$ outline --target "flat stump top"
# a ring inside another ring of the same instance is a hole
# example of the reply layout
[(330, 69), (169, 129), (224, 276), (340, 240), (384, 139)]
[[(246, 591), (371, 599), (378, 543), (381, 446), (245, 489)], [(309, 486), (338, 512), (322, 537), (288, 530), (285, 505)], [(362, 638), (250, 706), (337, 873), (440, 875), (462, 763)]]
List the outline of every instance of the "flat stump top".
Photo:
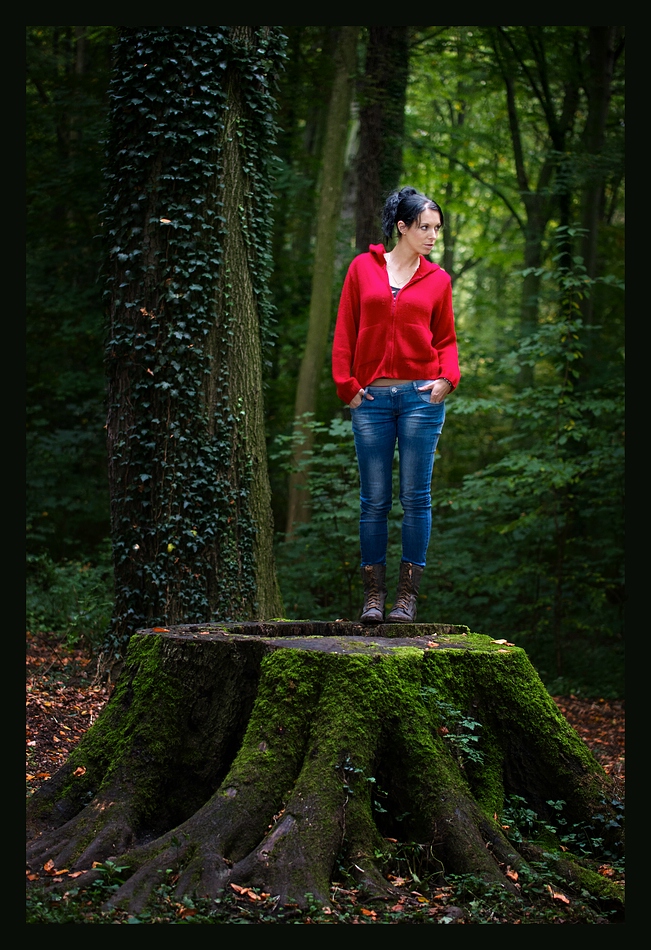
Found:
[(176, 625), (138, 629), (138, 635), (153, 635), (183, 641), (220, 641), (243, 642), (253, 640), (266, 643), (273, 649), (284, 648), (343, 654), (387, 654), (401, 647), (409, 647), (425, 651), (436, 649), (447, 649), (509, 652), (514, 645), (505, 639), (493, 639), (487, 636), (471, 633), (467, 626), (439, 623), (387, 624), (368, 626), (343, 620), (333, 621), (260, 621)]

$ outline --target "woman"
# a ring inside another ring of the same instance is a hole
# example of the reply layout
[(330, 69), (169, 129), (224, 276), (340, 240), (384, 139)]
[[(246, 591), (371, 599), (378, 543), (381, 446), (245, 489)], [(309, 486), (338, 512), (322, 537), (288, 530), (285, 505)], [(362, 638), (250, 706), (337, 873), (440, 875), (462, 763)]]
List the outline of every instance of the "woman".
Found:
[(381, 220), (387, 243), (397, 229), (397, 243), (389, 253), (380, 243), (352, 260), (342, 290), (335, 330), (332, 361), (333, 375), (339, 397), (349, 405), (360, 475), (360, 539), (364, 602), (360, 619), (364, 624), (384, 621), (386, 556), (388, 535), (388, 514), (392, 506), (392, 464), (397, 440), (400, 465), (400, 499), (403, 510), (401, 563), (397, 595), (387, 622), (409, 623), (416, 620), (416, 601), (431, 532), (431, 482), (435, 451), (445, 418), (445, 397), (457, 387), (460, 377), (449, 274), (427, 259), (444, 224), (442, 211), (436, 203), (409, 186), (388, 196)]

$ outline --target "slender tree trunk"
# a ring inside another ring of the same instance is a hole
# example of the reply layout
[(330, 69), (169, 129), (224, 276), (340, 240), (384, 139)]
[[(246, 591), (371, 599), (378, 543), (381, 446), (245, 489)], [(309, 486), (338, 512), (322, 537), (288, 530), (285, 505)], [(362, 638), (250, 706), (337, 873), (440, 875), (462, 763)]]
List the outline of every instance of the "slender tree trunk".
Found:
[[(294, 412), (294, 433), (302, 442), (294, 453), (293, 467), (305, 466), (313, 443), (312, 432), (303, 422), (315, 413), (320, 380), (326, 356), (333, 306), (333, 286), (337, 228), (340, 212), (345, 152), (356, 61), (358, 27), (342, 27), (336, 50), (336, 70), (328, 113), (328, 120), (324, 145), (307, 339), (299, 373)], [(290, 476), (288, 497), (287, 536), (291, 536), (294, 523), (307, 521), (309, 517), (309, 499), (306, 487), (306, 472), (304, 467)]]
[[(579, 81), (577, 67), (570, 71), (564, 89), (559, 111), (549, 91), (549, 75), (543, 36), (539, 27), (525, 28), (524, 51), (518, 47), (518, 39), (511, 36), (511, 28), (489, 28), (493, 36), (493, 47), (506, 94), (508, 119), (518, 186), (526, 209), (526, 221), (523, 228), (525, 241), (524, 257), (525, 273), (523, 280), (521, 298), (521, 330), (524, 338), (534, 332), (538, 325), (540, 305), (539, 298), (541, 279), (535, 272), (541, 265), (546, 226), (556, 206), (563, 224), (569, 224), (570, 195), (565, 184), (559, 184), (557, 172), (567, 147), (567, 137), (572, 127), (578, 103)], [(539, 100), (545, 119), (547, 135), (547, 153), (533, 186), (527, 170), (526, 149), (521, 135), (519, 109), (516, 99), (516, 78), (521, 73), (525, 78), (529, 93)], [(533, 367), (522, 366), (517, 377), (520, 389), (534, 385)], [(535, 69), (531, 70), (525, 62), (535, 62)], [(580, 56), (575, 36), (575, 55)]]
[[(581, 211), (581, 226), (585, 231), (581, 243), (581, 250), (588, 277), (593, 278), (597, 276), (597, 253), (599, 229), (604, 213), (604, 185), (606, 174), (603, 165), (603, 151), (608, 113), (611, 96), (613, 75), (622, 27), (608, 26), (594, 26), (589, 28), (589, 51), (587, 62), (585, 89), (588, 101), (588, 110), (582, 143), (590, 160), (589, 177), (583, 188)], [(594, 299), (592, 295), (584, 298), (581, 303), (582, 314), (587, 323), (593, 322)]]

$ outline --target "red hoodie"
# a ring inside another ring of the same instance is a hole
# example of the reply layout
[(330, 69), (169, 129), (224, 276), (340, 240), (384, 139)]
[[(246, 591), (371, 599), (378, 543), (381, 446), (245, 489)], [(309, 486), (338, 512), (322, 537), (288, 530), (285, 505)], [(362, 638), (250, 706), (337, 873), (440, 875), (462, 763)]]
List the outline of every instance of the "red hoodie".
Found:
[(342, 289), (335, 330), (332, 355), (332, 372), (339, 397), (346, 403), (351, 402), (355, 395), (377, 378), (424, 379), (430, 380), (445, 377), (456, 388), (460, 379), (450, 277), (443, 269), (421, 257), (416, 273), (394, 298), (389, 285), (383, 245), (370, 245), (369, 252), (358, 255), (351, 263)]

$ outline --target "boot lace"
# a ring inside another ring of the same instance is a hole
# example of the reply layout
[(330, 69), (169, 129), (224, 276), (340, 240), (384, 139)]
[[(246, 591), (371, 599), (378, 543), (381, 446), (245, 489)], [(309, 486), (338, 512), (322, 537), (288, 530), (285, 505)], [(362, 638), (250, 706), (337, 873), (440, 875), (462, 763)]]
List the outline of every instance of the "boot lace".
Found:
[(412, 584), (412, 570), (408, 569), (401, 581), (396, 597), (396, 600), (392, 610), (400, 609), (406, 611), (410, 608), (412, 599), (414, 594)]
[(367, 587), (365, 593), (365, 599), (364, 612), (370, 609), (375, 609), (382, 610), (383, 605), (382, 598), (382, 592), (376, 576), (373, 572), (369, 570), (366, 575), (367, 579)]

